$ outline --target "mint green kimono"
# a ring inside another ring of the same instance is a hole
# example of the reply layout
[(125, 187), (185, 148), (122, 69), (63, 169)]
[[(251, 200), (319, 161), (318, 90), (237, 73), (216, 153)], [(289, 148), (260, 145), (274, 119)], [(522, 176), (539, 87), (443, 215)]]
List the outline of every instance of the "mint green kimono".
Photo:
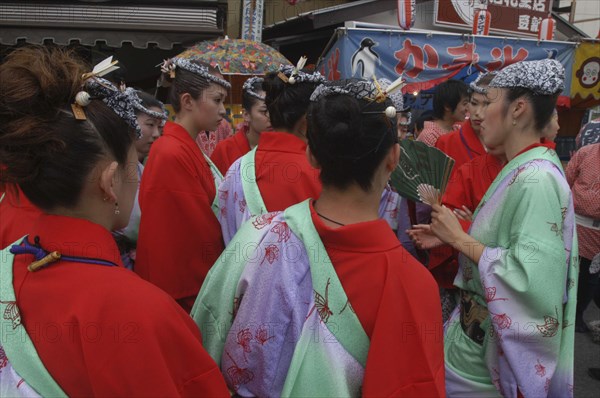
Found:
[(478, 265), (461, 255), (455, 285), (461, 289), (460, 304), (445, 327), (446, 386), (448, 397), (485, 397), (492, 396), (517, 397), (517, 389), (526, 397), (568, 397), (573, 395), (574, 328), (578, 267), (578, 255), (572, 195), (555, 151), (544, 147), (536, 147), (517, 156), (507, 164), (492, 184), (475, 212), (470, 235), (486, 246)]

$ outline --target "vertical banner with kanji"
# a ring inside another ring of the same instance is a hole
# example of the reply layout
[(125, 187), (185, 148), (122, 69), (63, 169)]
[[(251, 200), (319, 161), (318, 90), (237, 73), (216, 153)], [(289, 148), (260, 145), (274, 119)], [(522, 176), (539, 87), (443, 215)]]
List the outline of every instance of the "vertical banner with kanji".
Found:
[(574, 103), (586, 102), (588, 108), (600, 102), (600, 43), (588, 43), (584, 42), (579, 45), (575, 51), (574, 62), (571, 85), (571, 96)]
[[(475, 79), (482, 72), (495, 71), (519, 61), (551, 58), (556, 59), (565, 67), (567, 77), (572, 75), (576, 43), (549, 41), (539, 42), (535, 40), (486, 36), (476, 36), (445, 33), (441, 34), (422, 32), (388, 31), (365, 29), (345, 29), (337, 31), (338, 39), (324, 55), (318, 65), (319, 70), (330, 80), (355, 77), (370, 79), (371, 77), (386, 78), (392, 81), (402, 75), (408, 83), (403, 89), (404, 93), (418, 93), (429, 90), (447, 79), (461, 79), (468, 83)], [(566, 78), (561, 104), (568, 104), (571, 91), (571, 80)], [(418, 109), (428, 109), (432, 104), (409, 104)], [(416, 96), (409, 96), (414, 100)]]
[(264, 0), (243, 0), (242, 17), (241, 21), (242, 25), (241, 30), (241, 38), (258, 42), (262, 41), (263, 16)]

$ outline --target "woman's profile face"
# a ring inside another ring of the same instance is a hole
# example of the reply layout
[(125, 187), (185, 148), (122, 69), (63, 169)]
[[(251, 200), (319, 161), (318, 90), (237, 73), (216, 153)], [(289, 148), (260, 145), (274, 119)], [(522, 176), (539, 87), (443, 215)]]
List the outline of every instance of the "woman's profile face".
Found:
[(139, 186), (138, 167), (138, 154), (135, 145), (131, 145), (128, 155), (127, 163), (123, 167), (119, 167), (117, 172), (121, 174), (119, 177), (122, 182), (119, 186), (117, 194), (119, 211), (119, 215), (115, 215), (114, 228), (116, 230), (124, 228), (128, 225), (135, 198)]
[(211, 83), (195, 101), (196, 105), (193, 110), (195, 123), (199, 131), (216, 131), (219, 124), (226, 114), (224, 103), (228, 91), (223, 87), (215, 83)]
[[(135, 141), (135, 147), (139, 158), (143, 158), (147, 156), (153, 143), (160, 135), (161, 120), (141, 112), (137, 116), (137, 120), (142, 132), (142, 137)], [(161, 113), (162, 109), (155, 107), (150, 107), (149, 110)]]
[[(264, 131), (268, 131), (272, 129), (268, 112), (265, 102), (257, 99), (254, 103), (249, 111), (245, 111), (244, 114), (245, 121), (247, 122), (250, 129), (251, 130), (257, 133), (260, 133)], [(257, 93), (263, 96), (265, 95), (264, 90)]]
[(481, 123), (480, 135), (487, 148), (497, 148), (503, 146), (510, 132), (510, 127), (512, 127), (512, 121), (507, 121), (507, 115), (505, 115), (505, 97), (508, 91), (504, 89), (489, 87), (485, 96), (482, 107), (483, 111), (483, 119)]

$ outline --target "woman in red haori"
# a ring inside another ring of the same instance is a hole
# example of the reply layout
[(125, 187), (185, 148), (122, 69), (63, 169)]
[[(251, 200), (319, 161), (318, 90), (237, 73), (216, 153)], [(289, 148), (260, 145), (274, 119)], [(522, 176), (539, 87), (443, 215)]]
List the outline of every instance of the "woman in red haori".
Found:
[(127, 226), (138, 185), (136, 166), (138, 159), (134, 144), (135, 134), (141, 136), (134, 113), (135, 99), (130, 93), (120, 91), (109, 82), (86, 70), (82, 63), (65, 50), (37, 47), (17, 49), (7, 56), (0, 68), (0, 78), (5, 90), (0, 103), (0, 156), (7, 166), (0, 174), (0, 182), (16, 184), (32, 204), (43, 211), (27, 229), (26, 235), (0, 252), (0, 302), (2, 338), (0, 342), (0, 390), (3, 396), (230, 396), (217, 366), (203, 349), (199, 331), (187, 314), (167, 294), (123, 267), (118, 249), (109, 231)]
[(319, 172), (310, 165), (306, 157), (306, 112), (311, 94), (317, 85), (326, 80), (317, 72), (308, 72), (289, 66), (282, 66), (279, 72), (270, 73), (264, 79), (263, 87), (266, 93), (266, 104), (274, 131), (261, 134), (256, 148), (233, 163), (219, 188), (219, 219), (226, 245), (244, 222), (252, 215), (282, 210), (305, 199), (318, 196), (321, 189), (319, 178)]
[(189, 60), (175, 58), (167, 62), (163, 69), (169, 76), (174, 75), (168, 99), (176, 111), (175, 121), (166, 123), (162, 137), (153, 144), (140, 187), (139, 200), (142, 215), (140, 225), (135, 272), (145, 279), (161, 288), (178, 301), (183, 308), (189, 312), (206, 274), (224, 248), (219, 223), (212, 208), (215, 199), (217, 187), (223, 176), (196, 144), (195, 139), (200, 131), (214, 130), (225, 115), (224, 100), (231, 85), (223, 79), (217, 69)]
[(261, 132), (271, 130), (271, 126), (268, 111), (265, 102), (265, 93), (262, 88), (263, 78), (257, 77), (251, 77), (244, 83), (242, 91), (242, 102), (244, 123), (241, 124), (236, 134), (219, 143), (211, 155), (211, 159), (224, 176), (233, 162), (257, 146)]

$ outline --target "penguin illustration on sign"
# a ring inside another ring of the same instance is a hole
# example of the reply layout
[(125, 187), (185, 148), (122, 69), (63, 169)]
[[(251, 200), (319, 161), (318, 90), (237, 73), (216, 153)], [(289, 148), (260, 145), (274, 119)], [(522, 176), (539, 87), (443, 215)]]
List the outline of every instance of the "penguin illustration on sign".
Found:
[(376, 64), (382, 65), (379, 55), (372, 49), (379, 43), (374, 42), (372, 39), (367, 37), (362, 40), (359, 48), (353, 55), (351, 59), (352, 69), (352, 76), (355, 76), (357, 72), (360, 72), (359, 78), (370, 79), (375, 73)]

